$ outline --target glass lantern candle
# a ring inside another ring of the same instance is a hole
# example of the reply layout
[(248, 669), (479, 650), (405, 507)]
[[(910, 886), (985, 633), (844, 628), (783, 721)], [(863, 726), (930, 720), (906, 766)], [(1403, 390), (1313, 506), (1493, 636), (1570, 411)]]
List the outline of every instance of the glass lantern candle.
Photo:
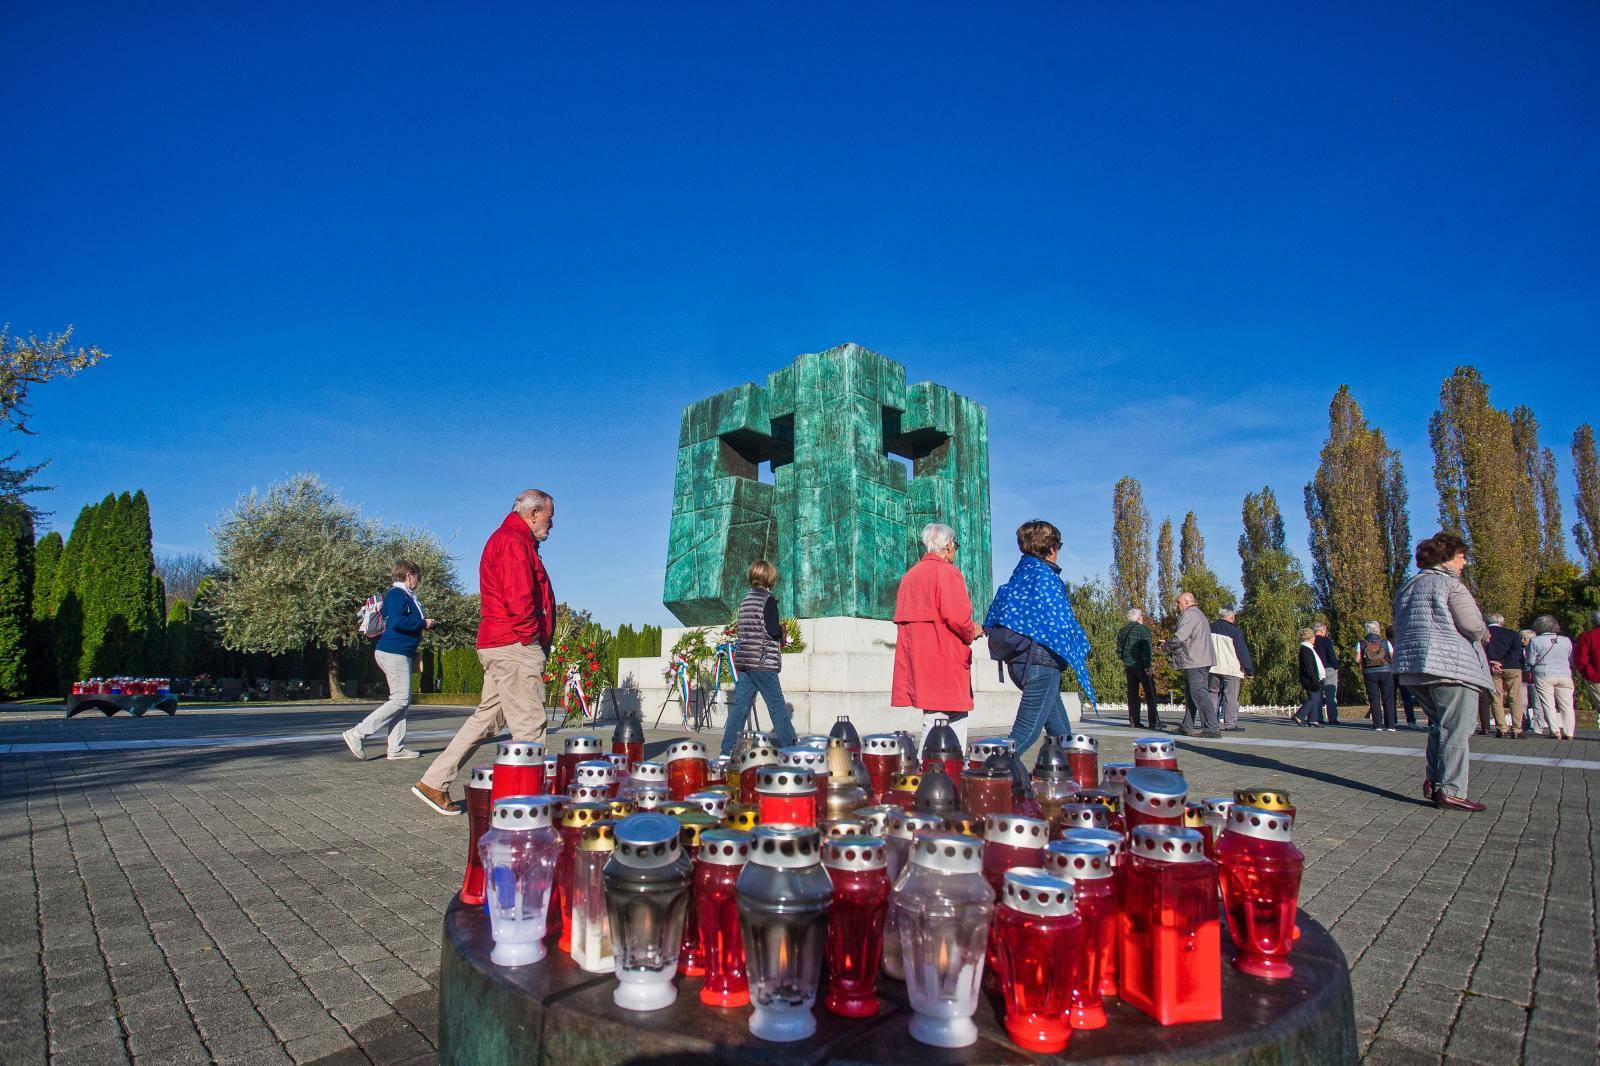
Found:
[[(829, 741), (826, 757), (828, 784), (824, 805), (824, 811), (819, 821), (833, 821), (845, 817), (856, 808), (870, 802), (870, 793), (865, 785), (856, 781), (857, 758), (851, 755), (846, 741), (841, 738), (834, 738)], [(863, 766), (861, 779), (867, 780)]]
[(991, 760), (975, 767), (969, 765), (961, 774), (960, 801), (961, 807), (978, 817), (996, 814), (1010, 814), (1012, 809), (1012, 782), (1009, 767), (999, 760)]
[[(813, 746), (799, 744), (779, 750), (780, 767), (801, 768), (811, 771), (814, 788), (813, 799), (815, 809), (812, 821), (790, 823), (817, 825), (827, 818), (827, 795), (831, 780), (828, 763), (826, 747), (819, 749)], [(769, 821), (763, 816), (763, 822)]]
[(1085, 922), (1076, 914), (1074, 884), (1036, 868), (1014, 868), (1006, 874), (990, 934), (992, 959), (1000, 972), (998, 985), (1004, 990), (1006, 1032), (1019, 1047), (1034, 1053), (1055, 1054), (1065, 1049), (1071, 1030), (1068, 1019), (1072, 989), (1082, 981), (1079, 973), (1087, 963)]
[(607, 819), (584, 827), (573, 862), (571, 957), (580, 968), (590, 973), (614, 973), (614, 965), (608, 912), (602, 872), (613, 851), (615, 821)]
[(556, 784), (558, 777), (559, 757), (553, 754), (545, 754), (543, 761), (543, 786), (542, 791), (547, 795), (557, 795)]
[(887, 870), (886, 842), (882, 838), (864, 835), (832, 836), (822, 844), (823, 863), (834, 889), (827, 917), (826, 949), (822, 987), (824, 1008), (835, 1015), (853, 1018), (873, 1017), (877, 1012), (876, 980), (882, 957), (885, 921), (891, 885)]
[(1171, 771), (1159, 769), (1138, 768), (1129, 772), (1125, 785), (1125, 817), (1130, 834), (1141, 825), (1169, 826), (1181, 828), (1186, 801), (1187, 785), (1184, 777)]
[(1204, 806), (1198, 801), (1186, 801), (1181, 826), (1200, 832), (1205, 856), (1215, 861), (1213, 832), (1204, 815)]
[(936, 762), (931, 764), (922, 775), (915, 794), (913, 808), (917, 812), (944, 816), (960, 810), (961, 799), (955, 779), (946, 774), (942, 763)]
[(642, 761), (635, 764), (630, 773), (630, 779), (635, 785), (644, 784), (666, 786), (667, 782), (666, 766), (663, 762), (647, 761)]
[[(702, 976), (705, 971), (705, 951), (701, 940), (697, 914), (697, 899), (692, 884), (685, 917), (683, 939), (680, 945), (678, 968), (679, 976)], [(717, 819), (699, 809), (693, 809), (676, 814), (680, 825), (680, 843), (692, 863), (697, 858), (703, 834), (717, 829), (720, 823)]]
[(955, 732), (948, 724), (948, 719), (941, 715), (934, 715), (934, 724), (929, 730), (923, 744), (921, 755), (922, 770), (926, 773), (935, 763), (942, 764), (946, 775), (953, 781), (959, 780), (963, 765), (963, 754), (960, 742)]
[[(752, 1008), (749, 1024), (750, 1033), (768, 1041), (785, 1042), (809, 1038), (816, 1031), (815, 1003), (824, 955), (827, 913), (832, 896), (832, 884), (820, 861), (820, 838), (815, 827), (792, 825), (763, 825), (753, 833), (749, 858), (735, 883)], [(795, 768), (780, 768), (781, 772), (794, 772)]]
[(593, 790), (601, 790), (606, 801), (616, 796), (617, 775), (615, 766), (607, 759), (583, 760), (575, 766), (573, 784), (577, 786), (585, 786)]
[(1020, 758), (1011, 752), (1004, 752), (990, 757), (989, 762), (997, 762), (1009, 768), (1012, 790), (1011, 813), (1036, 818), (1044, 818), (1042, 806), (1035, 797), (1032, 779)]
[(709, 1005), (724, 1008), (742, 1007), (749, 1002), (743, 945), (735, 887), (740, 872), (748, 859), (751, 837), (749, 833), (724, 828), (702, 833), (696, 858), (693, 889), (699, 938), (705, 953), (705, 979), (700, 992), (700, 1000)]
[(654, 812), (637, 814), (617, 824), (614, 830), (615, 847), (603, 871), (618, 986), (613, 995), (617, 1006), (630, 1010), (655, 1010), (669, 1006), (677, 999), (673, 982), (693, 871), (692, 864), (682, 850), (679, 838), (680, 827), (675, 819)]
[(1091, 828), (1110, 829), (1112, 816), (1111, 811), (1105, 806), (1094, 803), (1067, 803), (1060, 808), (1059, 829), (1056, 835), (1064, 840), (1064, 834), (1072, 830), (1082, 828)]
[(844, 818), (830, 821), (824, 826), (820, 827), (825, 840), (848, 837), (869, 835), (865, 821), (857, 818)]
[(611, 799), (608, 803), (608, 818), (615, 820), (620, 820), (636, 813), (638, 809), (636, 803), (631, 799), (619, 799)]
[(572, 926), (572, 891), (576, 852), (584, 831), (588, 827), (609, 818), (609, 805), (604, 802), (574, 802), (566, 805), (558, 815), (560, 850), (555, 872), (555, 886), (552, 896), (552, 912), (559, 915), (560, 935), (558, 946), (561, 951), (570, 953)]
[(727, 786), (728, 777), (731, 760), (729, 756), (719, 754), (711, 758), (708, 764), (708, 787)]
[(1293, 823), (1296, 816), (1296, 809), (1291, 800), (1290, 793), (1284, 789), (1264, 787), (1235, 789), (1233, 799), (1237, 804), (1258, 809), (1286, 813)]
[[(898, 811), (888, 819), (886, 830), (886, 863), (887, 873), (892, 885), (897, 885), (909, 864), (909, 856), (916, 834), (920, 832), (941, 832), (944, 828), (944, 820), (941, 816)], [(904, 972), (894, 911), (892, 906), (887, 913), (882, 968), (893, 978), (904, 980)]]
[(1177, 764), (1175, 743), (1169, 738), (1148, 736), (1136, 739), (1133, 743), (1134, 765), (1139, 768), (1158, 769), (1176, 772), (1178, 768)]
[(674, 801), (683, 801), (691, 794), (702, 790), (708, 786), (709, 768), (707, 746), (698, 740), (683, 739), (670, 743), (666, 753), (667, 781), (670, 795)]
[(609, 807), (612, 797), (611, 788), (601, 785), (587, 785), (579, 783), (574, 783), (569, 790), (569, 799), (575, 803), (600, 803), (605, 804)]
[(617, 796), (623, 796), (627, 794), (631, 779), (630, 772), (630, 767), (627, 754), (609, 753), (604, 757), (611, 763), (615, 772), (615, 779), (616, 783), (613, 794)]
[(1064, 739), (1063, 747), (1066, 752), (1070, 772), (1081, 788), (1093, 788), (1099, 786), (1100, 776), (1098, 764), (1098, 744), (1094, 737), (1083, 733), (1074, 733)]
[(777, 749), (769, 745), (759, 745), (751, 748), (744, 753), (739, 772), (739, 802), (745, 804), (755, 804), (757, 776), (760, 768), (779, 765), (779, 757)]
[(1123, 793), (1119, 791), (1115, 793), (1107, 789), (1077, 789), (1072, 798), (1074, 802), (1094, 804), (1102, 807), (1110, 813), (1110, 829), (1126, 835), (1127, 827), (1124, 813), (1125, 803)]
[(1122, 1000), (1165, 1025), (1221, 1019), (1221, 974), (1217, 868), (1206, 856), (1198, 831), (1165, 825), (1140, 825), (1132, 831), (1129, 863), (1119, 915), (1120, 941), (1119, 994)]
[(994, 895), (982, 872), (982, 843), (956, 834), (922, 833), (915, 840), (908, 865), (892, 896), (909, 1000), (914, 1013), (908, 1028), (914, 1039), (933, 1046), (955, 1048), (969, 1046), (978, 1038), (973, 1016), (977, 1008)]
[(642, 782), (635, 780), (632, 789), (632, 801), (639, 811), (654, 811), (670, 801), (667, 786), (663, 783), (654, 783)]
[(803, 767), (793, 766), (762, 766), (755, 773), (760, 825), (817, 826), (816, 787), (811, 771)]
[(565, 738), (562, 751), (557, 760), (555, 794), (566, 794), (574, 780), (577, 764), (583, 761), (601, 759), (604, 754), (601, 738), (591, 734), (580, 734)]
[(1041, 819), (1007, 814), (989, 816), (984, 819), (983, 844), (981, 870), (998, 898), (1006, 871), (1015, 867), (1042, 867), (1049, 842), (1048, 823)]
[(894, 805), (907, 812), (913, 811), (915, 804), (915, 796), (922, 779), (921, 773), (900, 771), (892, 774), (890, 790), (885, 799), (886, 804)]
[(487, 902), (494, 945), (490, 960), (500, 966), (522, 966), (537, 962), (546, 956), (544, 944), (553, 872), (560, 846), (555, 830), (551, 826), (550, 805), (545, 798), (535, 797), (508, 797), (495, 804), (491, 825), (479, 842), (480, 861), (486, 872)]
[(545, 753), (543, 745), (533, 742), (510, 741), (496, 744), (495, 771), (492, 775), (491, 803), (513, 796), (536, 796), (546, 793), (544, 767)]
[(723, 791), (702, 790), (687, 796), (686, 802), (712, 816), (719, 821), (725, 818), (730, 801), (727, 793)]
[(728, 778), (727, 782), (736, 797), (739, 795), (740, 773), (745, 754), (753, 747), (775, 747), (775, 741), (770, 734), (761, 731), (745, 730), (740, 733), (730, 755)]
[(725, 827), (732, 830), (751, 832), (760, 824), (759, 813), (759, 806), (752, 804), (734, 804), (729, 807), (724, 820)]
[(624, 714), (619, 717), (611, 739), (611, 751), (624, 757), (624, 772), (631, 774), (632, 767), (643, 760), (644, 732), (641, 721), (632, 714)]
[(913, 773), (920, 773), (921, 769), (920, 750), (918, 738), (909, 731), (905, 730), (896, 730), (895, 735), (900, 739), (901, 747), (901, 761), (900, 772)]
[(1118, 912), (1111, 852), (1099, 843), (1073, 840), (1052, 842), (1047, 851), (1045, 868), (1053, 875), (1073, 882), (1077, 912), (1083, 919), (1085, 930), (1085, 962), (1070, 993), (1069, 1025), (1074, 1029), (1087, 1030), (1102, 1028), (1108, 1023), (1102, 1002), (1107, 984), (1114, 990), (1118, 941)]
[(1114, 761), (1101, 764), (1101, 775), (1100, 788), (1120, 797), (1124, 795), (1126, 776), (1128, 772), (1137, 767), (1131, 762)]
[(1286, 979), (1294, 972), (1287, 958), (1292, 948), (1304, 858), (1292, 841), (1292, 821), (1286, 812), (1264, 810), (1234, 804), (1229, 812), (1227, 827), (1216, 844), (1221, 894), (1228, 921), (1228, 930), (1237, 950), (1233, 965), (1249, 975), (1274, 980)]
[(857, 730), (847, 715), (839, 715), (828, 733), (829, 739), (840, 739), (844, 740), (851, 754), (856, 755), (862, 751), (862, 742)]
[(1234, 805), (1233, 800), (1227, 797), (1208, 797), (1201, 800), (1204, 819), (1207, 825), (1211, 827), (1213, 842), (1219, 840), (1227, 825), (1229, 809)]
[(459, 895), (462, 903), (471, 906), (482, 906), (485, 901), (485, 877), (479, 854), (478, 845), (484, 832), (490, 827), (492, 816), (492, 766), (480, 766), (472, 769), (469, 781), (464, 791), (469, 822), (469, 844), (465, 872)]
[(974, 769), (982, 766), (991, 755), (1014, 752), (1015, 745), (1010, 737), (995, 736), (985, 738), (972, 742), (968, 749), (965, 769)]
[(864, 835), (886, 838), (889, 817), (901, 812), (901, 808), (888, 804), (876, 804), (871, 806), (859, 807), (851, 815), (865, 823)]
[(900, 739), (894, 734), (880, 733), (867, 735), (863, 740), (862, 759), (870, 777), (873, 802), (884, 803), (891, 785), (891, 776), (900, 771)]

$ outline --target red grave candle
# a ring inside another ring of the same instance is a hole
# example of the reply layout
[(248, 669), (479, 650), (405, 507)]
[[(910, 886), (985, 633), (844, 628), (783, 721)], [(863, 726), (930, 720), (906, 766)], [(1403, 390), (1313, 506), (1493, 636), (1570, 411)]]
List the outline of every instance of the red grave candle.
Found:
[[(1014, 868), (1040, 868), (1043, 864), (1049, 837), (1048, 823), (1041, 819), (1009, 814), (998, 814), (985, 817), (983, 823), (982, 873), (997, 897), (1001, 894), (1006, 872)], [(986, 946), (987, 962), (983, 977), (984, 989), (994, 993), (1000, 992), (1000, 972), (997, 964), (995, 940), (991, 937)]]
[(705, 744), (695, 740), (685, 739), (671, 743), (666, 752), (667, 784), (672, 801), (685, 801), (690, 794), (701, 791), (707, 787), (709, 774), (708, 750)]
[(608, 799), (615, 798), (617, 776), (615, 766), (607, 759), (583, 760), (574, 768), (573, 787), (588, 787), (592, 793), (599, 793), (601, 798)]
[(1288, 978), (1294, 972), (1287, 959), (1293, 947), (1298, 897), (1304, 862), (1302, 854), (1292, 841), (1292, 820), (1286, 812), (1234, 805), (1228, 813), (1227, 827), (1216, 844), (1222, 900), (1228, 917), (1228, 931), (1238, 950), (1232, 965), (1250, 975), (1273, 980)]
[(816, 826), (816, 788), (811, 771), (802, 767), (764, 766), (756, 771), (756, 794), (759, 810), (758, 818), (762, 825), (777, 825)]
[(907, 813), (914, 811), (916, 792), (923, 778), (920, 772), (898, 772), (892, 775), (890, 791), (885, 798), (885, 804), (897, 806)]
[(601, 739), (595, 735), (581, 734), (565, 738), (563, 749), (557, 760), (556, 778), (554, 794), (567, 794), (573, 781), (577, 764), (582, 761), (603, 758), (603, 749)]
[(1196, 801), (1188, 801), (1185, 806), (1182, 824), (1184, 828), (1192, 829), (1201, 834), (1204, 853), (1208, 859), (1216, 860), (1214, 849), (1215, 843), (1211, 826), (1206, 822), (1203, 804)]
[(557, 859), (550, 906), (558, 912), (560, 917), (560, 935), (557, 949), (570, 954), (572, 926), (572, 889), (575, 853), (585, 828), (606, 819), (609, 813), (609, 806), (604, 803), (568, 803), (559, 814), (559, 835), (562, 847)]
[[(1066, 830), (1060, 840), (1049, 845), (1052, 850), (1066, 843), (1086, 843), (1104, 847), (1110, 855), (1113, 874), (1111, 880), (1113, 904), (1119, 910), (1124, 896), (1124, 886), (1126, 879), (1128, 842), (1125, 835), (1110, 829), (1088, 828)], [(1118, 953), (1113, 944), (1101, 961), (1100, 985), (1102, 996), (1115, 996), (1118, 992), (1117, 966)]]
[(1182, 828), (1188, 786), (1182, 776), (1169, 770), (1138, 768), (1127, 773), (1125, 812), (1129, 834), (1141, 825), (1160, 825)]
[(1121, 791), (1115, 793), (1106, 789), (1078, 789), (1072, 796), (1072, 802), (1094, 804), (1102, 807), (1110, 813), (1110, 829), (1125, 835), (1128, 830), (1124, 813), (1125, 803)]
[(756, 745), (747, 750), (742, 758), (739, 770), (739, 796), (741, 804), (751, 805), (756, 803), (756, 779), (759, 768), (778, 765), (779, 758), (777, 749), (769, 745)]
[(749, 1001), (745, 961), (735, 888), (738, 876), (749, 856), (750, 833), (722, 828), (702, 833), (694, 873), (695, 913), (704, 954), (705, 978), (700, 993), (701, 1001), (711, 1006), (733, 1008), (745, 1006)]
[(1081, 788), (1097, 788), (1101, 779), (1098, 764), (1098, 743), (1092, 736), (1081, 733), (1074, 733), (1062, 743), (1066, 752), (1069, 771)]
[(1044, 871), (1019, 868), (1007, 872), (990, 935), (1005, 1001), (1004, 1021), (1009, 1037), (1026, 1051), (1049, 1054), (1063, 1051), (1072, 1030), (1068, 1020), (1072, 991), (1082, 983), (1081, 971), (1087, 964), (1085, 921), (1076, 913), (1074, 885), (1071, 881), (1047, 875)]
[(1075, 841), (1059, 841), (1051, 844), (1047, 852), (1046, 869), (1054, 876), (1073, 881), (1077, 913), (1084, 921), (1085, 935), (1084, 965), (1079, 969), (1070, 993), (1069, 1023), (1072, 1029), (1089, 1030), (1104, 1027), (1107, 1022), (1103, 1004), (1104, 972), (1115, 965), (1118, 910), (1114, 887), (1112, 858), (1107, 848), (1096, 843)]
[(890, 789), (892, 775), (901, 770), (901, 751), (899, 738), (894, 734), (871, 734), (863, 739), (862, 761), (867, 770), (871, 782), (873, 803), (884, 803)]
[(1014, 744), (1009, 737), (987, 737), (972, 743), (969, 747), (966, 769), (974, 769), (982, 766), (991, 755), (1002, 753), (1011, 754), (1014, 750)]
[(1009, 769), (997, 763), (966, 768), (959, 777), (961, 801), (963, 808), (975, 816), (980, 818), (991, 815), (1011, 814), (1013, 805), (1012, 782)]
[[(559, 756), (547, 754), (543, 760), (543, 794), (548, 795), (558, 795), (555, 787), (558, 778), (559, 762)], [(560, 796), (567, 793), (559, 793)]]
[(818, 825), (827, 818), (826, 803), (831, 776), (828, 769), (826, 751), (812, 747), (796, 745), (779, 749), (779, 766), (807, 769), (812, 773), (815, 809), (813, 825)]
[(1119, 919), (1121, 945), (1119, 994), (1122, 1000), (1165, 1025), (1221, 1019), (1220, 921), (1217, 900), (1217, 866), (1205, 857), (1200, 833), (1180, 827), (1145, 825), (1133, 830), (1128, 872)]
[(1176, 748), (1172, 740), (1162, 737), (1143, 737), (1135, 740), (1133, 744), (1134, 763), (1136, 767), (1177, 771)]
[(464, 793), (469, 821), (469, 849), (463, 882), (459, 893), (462, 904), (477, 906), (485, 903), (485, 874), (478, 851), (478, 845), (483, 833), (491, 826), (493, 766), (474, 767)]
[(823, 975), (821, 985), (823, 1005), (830, 1013), (851, 1018), (873, 1017), (877, 1012), (876, 978), (882, 956), (885, 920), (890, 889), (885, 841), (878, 837), (860, 835), (829, 838), (822, 846), (823, 863), (834, 889), (828, 913)]
[(491, 802), (518, 796), (537, 796), (545, 792), (544, 747), (536, 742), (511, 741), (497, 743), (491, 794)]

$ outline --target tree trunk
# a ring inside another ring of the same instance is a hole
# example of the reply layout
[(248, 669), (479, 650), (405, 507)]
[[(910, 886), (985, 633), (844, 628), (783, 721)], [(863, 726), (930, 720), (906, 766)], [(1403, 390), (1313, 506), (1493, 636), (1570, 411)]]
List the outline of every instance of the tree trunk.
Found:
[(326, 650), (326, 665), (330, 699), (342, 699), (346, 697), (339, 684), (339, 648), (330, 646)]

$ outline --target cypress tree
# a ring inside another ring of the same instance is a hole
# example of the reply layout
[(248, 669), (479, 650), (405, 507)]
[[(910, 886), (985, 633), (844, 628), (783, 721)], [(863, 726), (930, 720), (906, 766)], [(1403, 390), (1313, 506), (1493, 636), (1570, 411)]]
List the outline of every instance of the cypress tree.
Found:
[(1159, 531), (1157, 545), (1157, 599), (1160, 619), (1170, 619), (1175, 613), (1175, 603), (1178, 590), (1177, 583), (1177, 571), (1175, 562), (1172, 523), (1170, 517), (1164, 519)]
[(28, 691), (28, 675), (27, 668), (32, 616), (32, 589), (34, 577), (34, 534), (32, 517), (26, 506), (15, 500), (0, 500), (0, 698), (18, 698)]
[(1132, 608), (1147, 609), (1150, 592), (1151, 563), (1150, 516), (1142, 498), (1142, 487), (1136, 478), (1125, 476), (1116, 483), (1113, 495), (1113, 543), (1112, 588), (1115, 601), (1124, 612)]
[(55, 583), (63, 548), (63, 541), (60, 533), (52, 532), (40, 538), (34, 549), (34, 582), (32, 599), (29, 674), (30, 691), (38, 696), (60, 692), (56, 679), (56, 662), (54, 645)]
[(56, 681), (58, 690), (64, 690), (75, 681), (88, 676), (80, 671), (83, 656), (86, 615), (85, 597), (79, 581), (86, 570), (92, 571), (90, 543), (102, 504), (90, 504), (81, 509), (61, 553), (52, 588), (52, 630), (56, 664)]
[(1572, 438), (1571, 451), (1577, 490), (1575, 502), (1579, 520), (1573, 525), (1573, 533), (1584, 565), (1590, 574), (1600, 572), (1600, 463), (1597, 459), (1596, 441), (1592, 426), (1586, 423), (1578, 427)]
[(1255, 658), (1258, 673), (1249, 684), (1249, 699), (1254, 703), (1281, 705), (1298, 702), (1300, 691), (1297, 669), (1297, 629), (1310, 621), (1313, 595), (1298, 562), (1287, 548), (1283, 519), (1272, 488), (1264, 487), (1260, 492), (1245, 495), (1242, 512), (1243, 532), (1238, 542), (1243, 590), (1243, 603), (1238, 623)]
[(99, 572), (90, 620), (92, 628), (86, 628), (86, 643), (98, 637), (98, 644), (86, 656), (96, 675), (150, 673), (156, 665), (155, 659), (164, 611), (161, 606), (163, 598), (155, 571), (148, 501), (142, 490), (132, 494), (124, 492), (103, 509), (105, 516), (96, 545)]

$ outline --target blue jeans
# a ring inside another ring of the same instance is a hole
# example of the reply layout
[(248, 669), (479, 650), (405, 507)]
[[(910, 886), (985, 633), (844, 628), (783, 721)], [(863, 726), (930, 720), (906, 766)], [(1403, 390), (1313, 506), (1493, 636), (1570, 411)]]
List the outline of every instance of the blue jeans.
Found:
[(1042, 729), (1054, 737), (1070, 734), (1070, 725), (1060, 693), (1062, 671), (1046, 664), (1032, 663), (1026, 666), (1022, 696), (1010, 736), (1014, 743), (1016, 752), (1020, 757), (1038, 741)]
[(796, 737), (790, 713), (784, 699), (777, 671), (758, 671), (749, 669), (740, 672), (735, 687), (732, 707), (727, 718), (721, 746), (721, 755), (731, 755), (739, 734), (743, 729), (759, 690), (768, 710), (779, 747), (794, 745)]
[(1300, 708), (1293, 716), (1294, 719), (1308, 725), (1321, 722), (1322, 712), (1323, 690), (1319, 689), (1308, 691)]

